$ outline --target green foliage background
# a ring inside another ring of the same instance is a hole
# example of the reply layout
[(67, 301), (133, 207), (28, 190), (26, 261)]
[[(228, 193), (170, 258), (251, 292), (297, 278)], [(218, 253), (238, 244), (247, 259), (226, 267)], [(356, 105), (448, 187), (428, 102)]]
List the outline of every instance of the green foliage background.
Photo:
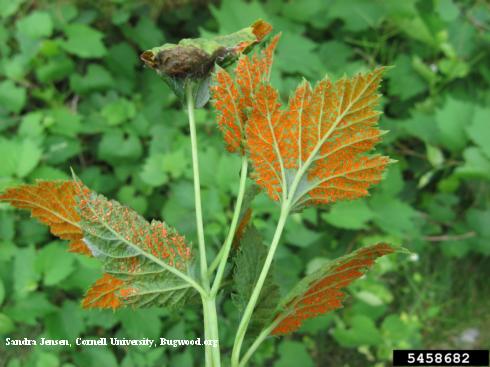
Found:
[[(278, 48), (272, 80), (285, 98), (302, 76), (314, 82), (327, 74), (334, 78), (382, 65), (394, 65), (384, 84), (382, 128), (390, 131), (379, 149), (400, 162), (391, 166), (385, 180), (365, 199), (306, 211), (291, 218), (277, 256), (275, 275), (282, 289), (287, 289), (326, 260), (348, 252), (361, 245), (383, 240), (405, 246), (414, 254), (382, 258), (374, 270), (350, 288), (351, 296), (344, 309), (308, 323), (295, 335), (267, 341), (253, 360), (257, 366), (388, 366), (392, 348), (488, 348), (490, 344), (489, 294), (490, 256), (490, 6), (487, 1), (471, 0), (272, 0), (262, 1), (224, 0), (220, 3), (151, 0), (143, 1), (52, 1), (0, 0), (0, 190), (19, 183), (43, 179), (67, 178), (70, 165), (91, 188), (123, 202), (148, 217), (163, 218), (193, 240), (195, 236), (190, 157), (186, 118), (177, 99), (153, 72), (142, 67), (137, 55), (147, 48), (186, 37), (228, 33), (246, 26), (259, 17), (270, 21), (283, 35)], [(199, 307), (174, 311), (158, 310), (83, 311), (78, 304), (84, 292), (101, 273), (97, 261), (65, 252), (66, 244), (52, 239), (47, 230), (26, 214), (2, 205), (0, 209), (0, 336), (66, 338), (102, 336), (188, 338), (202, 336)], [(1, 344), (0, 366), (66, 367), (71, 366), (202, 366), (203, 351), (196, 348), (6, 348)], [(218, 249), (230, 219), (239, 171), (238, 159), (226, 153), (209, 108), (197, 112), (201, 155), (203, 194), (208, 243)], [(262, 194), (255, 201), (255, 224), (269, 240), (278, 212)], [(222, 303), (221, 344), (229, 349), (238, 319), (229, 298)]]

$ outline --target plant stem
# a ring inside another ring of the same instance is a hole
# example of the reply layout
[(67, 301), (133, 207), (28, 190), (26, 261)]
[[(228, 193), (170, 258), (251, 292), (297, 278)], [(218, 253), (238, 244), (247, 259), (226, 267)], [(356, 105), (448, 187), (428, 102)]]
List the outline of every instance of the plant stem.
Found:
[(223, 253), (220, 252), (221, 257), (216, 276), (210, 293), (212, 297), (215, 297), (220, 287), (233, 241), (235, 234), (236, 228), (238, 224), (245, 191), (248, 167), (247, 157), (243, 155), (242, 159), (241, 174), (239, 188), (234, 212), (230, 228), (227, 237), (223, 246)]
[(244, 311), (244, 313), (239, 325), (235, 339), (232, 354), (232, 367), (238, 367), (241, 347), (253, 312), (257, 302), (264, 283), (270, 268), (286, 222), (289, 212), (289, 200), (284, 202), (281, 207), (281, 214), (266, 258), (257, 282), (253, 290), (249, 301)]
[(205, 345), (206, 357), (206, 367), (221, 367), (221, 362), (220, 349), (219, 338), (218, 321), (216, 307), (216, 298), (208, 296), (209, 297), (202, 297), (203, 310), (204, 318), (205, 338), (208, 340), (215, 340), (217, 344), (215, 348), (211, 345)]
[(219, 337), (218, 322), (215, 297), (210, 296), (210, 284), (208, 274), (208, 267), (207, 263), (202, 212), (199, 169), (197, 139), (194, 111), (194, 102), (192, 82), (188, 82), (186, 86), (186, 99), (191, 140), (195, 201), (197, 232), (200, 257), (200, 269), (202, 285), (205, 294), (201, 293), (201, 297), (203, 306), (204, 326), (204, 335), (207, 340), (211, 339), (217, 341), (217, 346), (205, 345), (205, 359), (207, 367), (221, 367), (220, 358)]
[(275, 321), (261, 331), (247, 351), (239, 362), (239, 367), (244, 367), (248, 361), (252, 356), (256, 350), (265, 339), (266, 337), (270, 335), (271, 331), (278, 325), (279, 321), (275, 319)]
[(194, 185), (195, 203), (196, 219), (200, 260), (200, 268), (202, 284), (205, 290), (209, 291), (209, 280), (208, 276), (205, 243), (201, 201), (199, 168), (198, 154), (194, 108), (194, 102), (192, 82), (188, 81), (186, 87), (186, 98), (188, 114), (191, 143), (193, 170)]

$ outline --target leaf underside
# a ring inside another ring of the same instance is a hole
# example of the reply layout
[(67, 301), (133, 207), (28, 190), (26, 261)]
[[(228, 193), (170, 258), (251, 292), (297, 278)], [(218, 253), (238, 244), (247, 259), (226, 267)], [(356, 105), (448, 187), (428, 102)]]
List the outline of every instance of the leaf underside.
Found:
[(366, 74), (359, 74), (350, 79), (344, 78), (334, 83), (325, 78), (317, 83), (314, 88), (306, 81), (300, 84), (290, 99), (286, 109), (282, 109), (277, 90), (267, 84), (260, 85), (256, 91), (251, 115), (246, 128), (247, 143), (256, 181), (275, 200), (290, 199), (292, 208), (315, 204), (325, 204), (341, 200), (358, 198), (368, 194), (368, 187), (380, 181), (382, 172), (390, 161), (386, 156), (366, 156), (380, 140), (383, 133), (376, 126), (380, 113), (374, 109), (379, 103), (378, 88), (384, 68), (378, 68)]
[(329, 263), (314, 273), (300, 281), (281, 304), (273, 319), (278, 323), (271, 333), (273, 335), (283, 335), (288, 334), (300, 328), (304, 320), (316, 317), (342, 307), (342, 302), (346, 295), (342, 290), (364, 274), (374, 263), (377, 258), (395, 252), (394, 248), (386, 244), (378, 244), (373, 246), (363, 248)]
[(270, 75), (270, 71), (273, 59), (273, 54), (279, 40), (280, 35), (276, 35), (265, 49), (251, 57), (242, 55), (237, 63), (234, 77), (224, 69), (219, 68), (213, 76), (211, 91), (215, 108), (218, 114), (218, 126), (223, 134), (227, 149), (231, 152), (236, 152), (245, 153), (244, 147), (245, 129), (248, 118), (248, 110), (253, 106), (254, 92), (258, 85), (269, 81)]
[[(233, 276), (234, 282), (234, 292), (232, 295), (232, 299), (239, 312), (243, 312), (248, 302), (253, 291), (254, 286), (259, 278), (262, 267), (268, 252), (268, 247), (264, 245), (261, 237), (256, 228), (249, 226), (240, 241), (240, 248), (235, 257), (235, 267)], [(279, 302), (280, 295), (278, 286), (274, 282), (271, 270), (267, 276), (262, 289), (250, 323), (248, 335), (252, 336), (258, 334), (261, 330), (271, 318)]]
[(62, 239), (70, 241), (69, 246), (69, 251), (88, 255), (92, 254), (82, 240), (83, 236), (82, 230), (79, 224), (80, 217), (76, 210), (76, 201), (75, 199), (76, 189), (74, 181), (39, 181), (35, 184), (31, 185), (22, 185), (6, 190), (0, 197), (0, 201), (5, 201), (18, 208), (30, 210), (32, 217), (36, 218), (42, 223), (49, 226), (52, 234)]
[[(174, 229), (159, 221), (149, 222), (132, 210), (80, 186), (77, 192), (79, 201), (78, 208), (81, 219), (80, 224), (84, 234), (84, 240), (94, 256), (102, 261), (106, 275), (92, 286), (82, 304), (86, 307), (98, 307), (113, 308), (125, 305), (137, 307), (164, 306), (178, 306), (196, 293), (187, 282), (168, 270), (171, 268), (186, 275), (190, 274), (191, 250), (184, 238)], [(118, 299), (118, 304), (114, 297)]]

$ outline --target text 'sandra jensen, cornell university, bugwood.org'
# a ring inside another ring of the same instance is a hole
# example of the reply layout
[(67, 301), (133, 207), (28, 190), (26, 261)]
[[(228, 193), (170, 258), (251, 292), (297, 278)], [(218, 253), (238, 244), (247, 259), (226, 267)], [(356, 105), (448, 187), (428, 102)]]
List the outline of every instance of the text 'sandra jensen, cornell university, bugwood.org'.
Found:
[(153, 339), (148, 338), (136, 339), (109, 337), (111, 338), (102, 337), (98, 338), (92, 338), (88, 339), (84, 338), (77, 338), (73, 341), (66, 339), (52, 339), (44, 338), (34, 339), (24, 338), (20, 339), (6, 338), (4, 342), (5, 346), (31, 346), (35, 345), (48, 346), (68, 346), (70, 347), (74, 345), (81, 346), (94, 346), (92, 347), (113, 345), (114, 346), (146, 346), (150, 347), (169, 346), (174, 348), (184, 346), (206, 346), (215, 347), (219, 344), (217, 340), (197, 338), (193, 339), (169, 339), (165, 338)]

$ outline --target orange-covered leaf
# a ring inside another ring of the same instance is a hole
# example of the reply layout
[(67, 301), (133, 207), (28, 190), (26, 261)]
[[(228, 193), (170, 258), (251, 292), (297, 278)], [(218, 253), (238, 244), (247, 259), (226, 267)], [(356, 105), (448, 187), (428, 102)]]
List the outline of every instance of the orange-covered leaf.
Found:
[(279, 307), (279, 311), (274, 318), (276, 326), (270, 334), (277, 335), (282, 335), (290, 333), (298, 329), (306, 319), (310, 319), (342, 307), (342, 302), (346, 295), (343, 289), (362, 276), (374, 263), (377, 258), (395, 252), (394, 248), (386, 244), (378, 244), (373, 246), (362, 248), (348, 255), (329, 263), (304, 279), (297, 285)]
[(52, 234), (62, 239), (71, 241), (69, 247), (71, 252), (80, 253), (90, 255), (90, 251), (82, 240), (83, 235), (82, 230), (79, 224), (80, 217), (76, 210), (75, 192), (75, 183), (72, 181), (40, 181), (32, 185), (23, 185), (6, 190), (0, 197), (0, 201), (5, 201), (18, 208), (30, 210), (32, 216), (36, 218), (41, 222), (49, 226)]
[[(104, 272), (118, 279), (106, 278), (95, 284), (88, 296), (86, 304), (91, 307), (99, 307), (109, 301), (105, 300), (98, 303), (92, 301), (92, 296), (109, 290), (106, 297), (116, 297), (121, 305), (130, 305), (135, 307), (160, 306), (177, 306), (196, 293), (194, 289), (186, 279), (190, 279), (191, 249), (184, 237), (173, 228), (162, 222), (154, 220), (149, 222), (133, 210), (88, 190), (83, 186), (77, 187), (78, 209), (81, 218), (80, 225), (84, 233), (84, 240), (94, 256), (102, 261)], [(112, 304), (116, 304), (114, 298), (110, 298)]]
[(267, 47), (259, 53), (251, 57), (244, 55), (240, 58), (235, 69), (235, 75), (234, 77), (224, 69), (218, 68), (213, 77), (213, 84), (211, 91), (215, 108), (218, 113), (218, 127), (222, 131), (227, 148), (231, 152), (239, 152), (244, 155), (244, 146), (245, 130), (248, 118), (249, 111), (248, 110), (252, 105), (253, 95), (258, 84), (269, 81), (274, 50), (280, 37), (278, 34), (271, 41)]
[(82, 307), (87, 308), (108, 308), (115, 309), (121, 307), (122, 303), (117, 293), (124, 285), (123, 281), (109, 274), (104, 274), (101, 278), (97, 280), (87, 292), (82, 302)]
[(381, 139), (383, 132), (376, 127), (380, 112), (375, 109), (379, 102), (378, 88), (384, 68), (378, 68), (366, 74), (359, 74), (352, 78), (344, 78), (334, 83), (327, 79), (322, 79), (313, 89), (307, 81), (300, 84), (290, 99), (288, 108), (282, 108), (277, 91), (267, 83), (263, 83), (256, 88), (246, 130), (248, 151), (254, 168), (254, 177), (259, 185), (265, 189), (271, 198), (288, 202), (290, 208), (300, 208), (307, 205), (331, 203), (340, 200), (359, 198), (368, 194), (368, 188), (379, 181), (384, 170), (391, 160), (387, 157), (367, 155)]

